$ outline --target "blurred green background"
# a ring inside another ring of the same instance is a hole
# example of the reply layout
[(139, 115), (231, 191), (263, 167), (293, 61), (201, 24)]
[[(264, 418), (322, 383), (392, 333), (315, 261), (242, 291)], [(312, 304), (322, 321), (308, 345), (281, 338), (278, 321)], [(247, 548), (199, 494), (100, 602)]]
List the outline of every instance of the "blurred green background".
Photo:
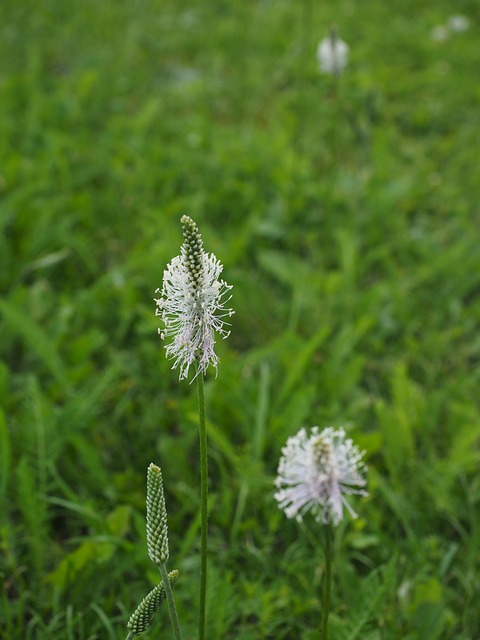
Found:
[[(331, 640), (479, 640), (480, 247), (479, 112), (478, 52), (480, 11), (479, 1), (435, 2), (236, 0), (1, 1), (0, 9), (0, 637), (7, 640), (124, 639), (129, 613), (159, 578), (147, 556), (144, 526), (146, 467), (151, 461), (163, 467), (170, 529), (170, 567), (181, 570), (176, 597), (185, 638), (195, 638), (199, 561), (199, 484), (195, 390), (171, 371), (158, 336), (153, 299), (167, 262), (180, 251), (180, 216), (186, 212), (200, 225), (206, 248), (224, 262), (224, 278), (234, 286), (232, 336), (217, 345), (221, 363), (217, 380), (210, 375), (206, 385), (210, 458), (210, 564), (208, 606), (209, 639), (319, 639), (322, 562), (320, 525), (307, 518), (304, 529), (284, 517), (273, 500), (273, 482), (282, 445), (302, 426), (343, 426), (367, 453), (370, 498), (353, 501), (360, 517), (337, 528)], [(350, 65), (339, 79), (318, 73), (315, 48), (333, 23), (350, 47)], [(166, 606), (145, 638), (171, 638)], [(456, 32), (449, 17), (458, 12), (468, 19), (468, 29)]]

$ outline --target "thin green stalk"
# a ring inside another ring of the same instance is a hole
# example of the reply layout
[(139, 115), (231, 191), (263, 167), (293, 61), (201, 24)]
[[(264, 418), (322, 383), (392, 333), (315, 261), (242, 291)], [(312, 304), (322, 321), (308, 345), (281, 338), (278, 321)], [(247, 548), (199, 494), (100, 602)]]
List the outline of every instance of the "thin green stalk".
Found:
[(133, 632), (129, 632), (126, 638), (126, 640), (132, 640), (130, 639), (134, 638), (134, 636)]
[(303, 0), (303, 12), (301, 30), (301, 40), (302, 38), (300, 53), (298, 60), (299, 67), (298, 72), (299, 83), (297, 93), (297, 111), (298, 115), (297, 126), (296, 139), (299, 155), (302, 160), (306, 157), (307, 153), (306, 145), (307, 139), (306, 133), (308, 129), (308, 120), (307, 115), (309, 106), (311, 108), (310, 100), (311, 90), (311, 65), (310, 61), (314, 56), (314, 51), (312, 46), (313, 12), (313, 0)]
[(208, 542), (207, 537), (208, 515), (208, 473), (207, 442), (205, 412), (204, 387), (203, 373), (199, 372), (197, 376), (198, 407), (199, 411), (199, 433), (200, 455), (200, 469), (201, 519), (201, 555), (200, 578), (199, 630), (199, 640), (205, 640), (206, 600), (207, 578), (207, 546)]
[(338, 182), (339, 170), (339, 152), (338, 131), (341, 114), (340, 91), (339, 93), (340, 83), (338, 75), (334, 75), (332, 79), (332, 101), (335, 111), (332, 118), (332, 142), (331, 146), (332, 154), (332, 159), (330, 168), (331, 174), (329, 183), (331, 192), (330, 197), (330, 206), (335, 206), (336, 188)]
[(323, 596), (322, 627), (322, 640), (328, 640), (328, 619), (330, 610), (331, 596), (332, 557), (332, 531), (330, 525), (325, 525), (324, 529), (325, 533), (325, 570)]
[(171, 622), (174, 633), (175, 640), (182, 640), (182, 637), (177, 612), (172, 589), (165, 564), (166, 563), (161, 563), (157, 566), (159, 566), (160, 572), (162, 579), (168, 605)]

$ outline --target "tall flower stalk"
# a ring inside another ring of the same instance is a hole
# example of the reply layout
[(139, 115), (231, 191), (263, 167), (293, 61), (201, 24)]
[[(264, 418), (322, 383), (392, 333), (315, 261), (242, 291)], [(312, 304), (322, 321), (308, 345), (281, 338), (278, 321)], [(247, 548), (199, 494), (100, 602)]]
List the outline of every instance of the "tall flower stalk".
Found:
[(200, 463), (200, 487), (201, 509), (201, 554), (200, 577), (200, 594), (199, 617), (199, 640), (204, 640), (205, 636), (206, 620), (207, 566), (208, 538), (208, 465), (207, 442), (203, 374), (197, 375), (197, 388), (199, 423), (199, 441)]
[(295, 518), (301, 522), (305, 513), (310, 512), (324, 525), (325, 543), (325, 565), (323, 590), (322, 624), (321, 639), (328, 640), (328, 619), (331, 606), (331, 592), (334, 527), (344, 518), (344, 507), (353, 518), (357, 517), (346, 497), (351, 494), (366, 495), (364, 474), (366, 467), (362, 460), (364, 454), (346, 435), (343, 429), (326, 428), (320, 434), (317, 427), (313, 427), (310, 436), (304, 428), (288, 439), (282, 453), (275, 482), (277, 489), (274, 497), (288, 518)]
[(342, 105), (341, 76), (348, 65), (349, 53), (349, 45), (340, 38), (335, 27), (331, 27), (328, 35), (319, 42), (316, 53), (319, 70), (322, 74), (331, 75), (330, 93), (328, 101), (330, 106), (331, 137), (329, 170), (330, 174), (325, 182), (328, 186), (328, 195), (331, 200), (335, 199), (337, 185), (339, 173), (339, 133), (346, 120)]
[(179, 368), (179, 380), (188, 379), (191, 367), (195, 370), (192, 380), (196, 378), (199, 415), (200, 487), (201, 517), (199, 631), (199, 640), (205, 640), (207, 575), (208, 529), (208, 466), (204, 387), (204, 376), (209, 366), (213, 366), (217, 374), (219, 359), (214, 350), (216, 334), (225, 339), (230, 333), (226, 319), (233, 315), (234, 311), (226, 306), (231, 298), (229, 293), (231, 286), (219, 278), (224, 267), (213, 253), (207, 254), (203, 247), (203, 240), (196, 223), (185, 214), (181, 219), (184, 241), (179, 254), (165, 268), (162, 288), (155, 291), (161, 295), (156, 301), (156, 315), (161, 318), (163, 325), (158, 331), (162, 339), (166, 340), (165, 348), (167, 357), (173, 360), (172, 369)]

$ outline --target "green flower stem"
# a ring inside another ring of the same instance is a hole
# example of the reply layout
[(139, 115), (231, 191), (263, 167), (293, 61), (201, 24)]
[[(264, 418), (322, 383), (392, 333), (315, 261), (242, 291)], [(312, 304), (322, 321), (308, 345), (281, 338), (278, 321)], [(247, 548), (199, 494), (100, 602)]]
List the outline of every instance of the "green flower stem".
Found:
[(172, 589), (169, 578), (165, 563), (158, 563), (162, 579), (169, 610), (170, 617), (175, 639), (178, 640), (182, 640), (182, 637), (177, 612)]
[(205, 640), (206, 600), (207, 578), (207, 544), (208, 508), (208, 473), (207, 442), (205, 412), (204, 387), (203, 373), (199, 372), (196, 377), (197, 383), (199, 418), (200, 469), (201, 525), (201, 555), (200, 578), (199, 630), (199, 640)]
[(331, 598), (332, 559), (332, 537), (333, 533), (330, 525), (324, 525), (325, 539), (325, 570), (323, 590), (322, 631), (321, 636), (322, 640), (328, 640), (328, 619), (330, 610)]
[(134, 638), (134, 636), (133, 632), (129, 632), (126, 638), (126, 640), (130, 640)]

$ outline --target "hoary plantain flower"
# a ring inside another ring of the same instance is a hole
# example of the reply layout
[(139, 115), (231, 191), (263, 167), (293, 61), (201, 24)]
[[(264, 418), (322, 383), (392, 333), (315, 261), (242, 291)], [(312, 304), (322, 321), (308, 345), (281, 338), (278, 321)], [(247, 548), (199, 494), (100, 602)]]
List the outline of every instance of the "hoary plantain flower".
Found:
[(165, 346), (167, 357), (174, 359), (172, 369), (179, 367), (179, 378), (184, 379), (188, 377), (190, 366), (197, 364), (196, 376), (200, 373), (205, 373), (209, 365), (213, 365), (217, 370), (219, 360), (214, 349), (216, 332), (224, 339), (231, 333), (225, 327), (225, 318), (233, 315), (234, 311), (225, 306), (232, 296), (225, 297), (232, 287), (224, 281), (219, 279), (223, 266), (213, 253), (209, 254), (204, 251), (202, 237), (195, 222), (185, 214), (181, 219), (184, 241), (179, 255), (170, 262), (164, 272), (162, 289), (157, 289), (155, 293), (160, 293), (161, 297), (155, 300), (157, 305), (156, 314), (163, 322), (164, 328), (158, 330), (162, 339), (169, 338), (173, 339)]
[(328, 74), (336, 76), (340, 75), (346, 67), (348, 62), (349, 45), (338, 37), (334, 29), (332, 29), (329, 35), (320, 42), (317, 49), (317, 58), (320, 70)]
[(345, 430), (328, 427), (319, 434), (318, 427), (313, 427), (310, 437), (303, 428), (294, 436), (290, 437), (282, 451), (282, 456), (279, 463), (275, 497), (288, 518), (294, 517), (300, 521), (306, 512), (310, 511), (325, 524), (332, 522), (336, 526), (343, 518), (343, 506), (347, 509), (353, 518), (357, 516), (345, 496), (351, 494), (368, 495), (362, 488), (367, 484), (362, 474), (367, 469), (362, 461), (363, 454), (352, 441), (346, 438)]

